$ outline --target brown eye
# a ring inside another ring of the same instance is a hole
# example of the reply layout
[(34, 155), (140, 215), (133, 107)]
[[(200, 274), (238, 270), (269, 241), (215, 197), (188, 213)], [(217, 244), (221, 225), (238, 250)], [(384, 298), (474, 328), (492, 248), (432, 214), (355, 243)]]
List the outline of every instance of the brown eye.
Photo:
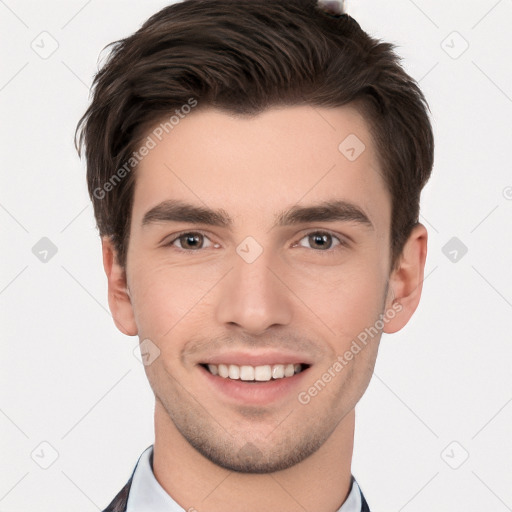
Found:
[[(177, 236), (170, 241), (167, 245), (171, 246), (175, 246), (179, 249), (190, 251), (196, 251), (210, 246), (212, 244), (206, 236), (199, 232), (186, 232)], [(210, 245), (205, 245), (205, 241), (208, 241)]]
[(187, 249), (196, 249), (202, 247), (203, 240), (203, 236), (199, 234), (183, 234), (179, 238), (182, 248)]
[[(303, 240), (307, 240), (310, 248), (315, 249), (319, 251), (326, 251), (330, 249), (339, 245), (345, 245), (339, 238), (335, 236), (328, 232), (316, 231), (317, 232), (312, 232), (303, 237), (299, 243), (299, 245), (303, 247), (308, 247), (302, 243)], [(333, 243), (336, 241), (338, 243)]]

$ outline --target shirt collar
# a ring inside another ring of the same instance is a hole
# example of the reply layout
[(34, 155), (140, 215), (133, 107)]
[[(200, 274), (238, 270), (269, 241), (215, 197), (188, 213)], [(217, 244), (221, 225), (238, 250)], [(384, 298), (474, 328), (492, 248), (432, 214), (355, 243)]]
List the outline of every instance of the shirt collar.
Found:
[[(183, 508), (175, 502), (173, 498), (167, 493), (155, 478), (152, 467), (153, 461), (153, 445), (151, 445), (140, 456), (134, 471), (127, 504), (126, 512), (144, 512), (150, 510), (153, 512), (184, 512)], [(360, 512), (362, 503), (360, 489), (354, 477), (352, 475), (352, 486), (348, 497), (337, 512)]]

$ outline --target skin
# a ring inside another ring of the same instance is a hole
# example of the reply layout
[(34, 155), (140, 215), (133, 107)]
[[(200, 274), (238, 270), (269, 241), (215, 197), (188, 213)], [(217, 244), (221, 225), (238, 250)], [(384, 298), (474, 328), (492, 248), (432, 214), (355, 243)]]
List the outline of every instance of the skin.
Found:
[[(246, 512), (265, 510), (335, 512), (349, 494), (356, 405), (371, 380), (382, 330), (308, 404), (297, 401), (297, 392), (309, 389), (350, 347), (353, 339), (399, 302), (401, 309), (382, 329), (391, 334), (406, 325), (420, 301), (427, 247), (427, 230), (418, 224), (406, 243), (397, 269), (390, 273), (391, 198), (380, 173), (379, 161), (363, 117), (352, 107), (324, 108), (298, 106), (270, 109), (255, 117), (240, 117), (209, 108), (198, 109), (181, 121), (140, 163), (137, 173), (126, 270), (117, 264), (113, 247), (106, 236), (102, 241), (110, 309), (117, 327), (125, 334), (151, 340), (160, 350), (160, 356), (144, 368), (155, 395), (154, 475), (161, 485), (184, 509), (213, 512), (242, 509)], [(207, 384), (198, 363), (208, 357), (234, 348), (246, 351), (274, 348), (293, 349), (313, 361), (298, 389), (273, 402), (258, 405), (235, 403)], [(294, 205), (308, 205), (329, 199), (342, 199), (357, 204), (371, 220), (373, 229), (353, 221), (326, 221), (272, 228), (275, 214)], [(224, 209), (234, 220), (232, 228), (161, 221), (141, 227), (144, 212), (166, 199), (179, 199), (196, 205)], [(355, 134), (367, 147), (355, 161), (349, 161), (337, 148), (349, 134)], [(236, 251), (237, 246), (250, 235), (264, 250), (254, 262), (248, 263)], [(328, 237), (329, 250), (306, 235), (320, 231), (348, 241), (347, 247)], [(203, 233), (192, 248), (183, 238), (167, 246), (178, 233)]]

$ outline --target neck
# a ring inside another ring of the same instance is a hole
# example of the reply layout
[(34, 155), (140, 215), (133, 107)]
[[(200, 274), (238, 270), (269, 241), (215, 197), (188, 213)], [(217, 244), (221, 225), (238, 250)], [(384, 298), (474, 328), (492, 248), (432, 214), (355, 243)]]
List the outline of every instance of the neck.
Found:
[(227, 509), (248, 512), (258, 512), (262, 510), (289, 512), (312, 510), (319, 512), (334, 512), (338, 510), (349, 494), (350, 488), (355, 416), (354, 410), (347, 414), (319, 450), (301, 462), (285, 470), (266, 474), (247, 474), (232, 472), (216, 465), (197, 452), (183, 437), (176, 428), (160, 402), (156, 399), (155, 414), (155, 439), (153, 457), (153, 470), (155, 477), (164, 490), (186, 511), (205, 510), (212, 512), (223, 512)]

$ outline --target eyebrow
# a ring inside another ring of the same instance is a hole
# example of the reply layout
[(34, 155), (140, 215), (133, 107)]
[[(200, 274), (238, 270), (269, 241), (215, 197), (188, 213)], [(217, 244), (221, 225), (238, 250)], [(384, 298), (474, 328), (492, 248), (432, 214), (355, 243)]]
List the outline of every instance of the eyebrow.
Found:
[[(343, 200), (331, 200), (307, 206), (294, 206), (287, 210), (281, 212), (276, 215), (274, 227), (278, 227), (315, 222), (332, 222), (336, 221), (355, 222), (373, 230), (375, 229), (369, 218), (359, 206)], [(180, 222), (207, 225), (228, 228), (233, 225), (233, 220), (224, 209), (212, 209), (187, 203), (177, 200), (166, 200), (153, 207), (145, 213), (141, 225), (143, 227), (151, 224), (163, 222)]]

